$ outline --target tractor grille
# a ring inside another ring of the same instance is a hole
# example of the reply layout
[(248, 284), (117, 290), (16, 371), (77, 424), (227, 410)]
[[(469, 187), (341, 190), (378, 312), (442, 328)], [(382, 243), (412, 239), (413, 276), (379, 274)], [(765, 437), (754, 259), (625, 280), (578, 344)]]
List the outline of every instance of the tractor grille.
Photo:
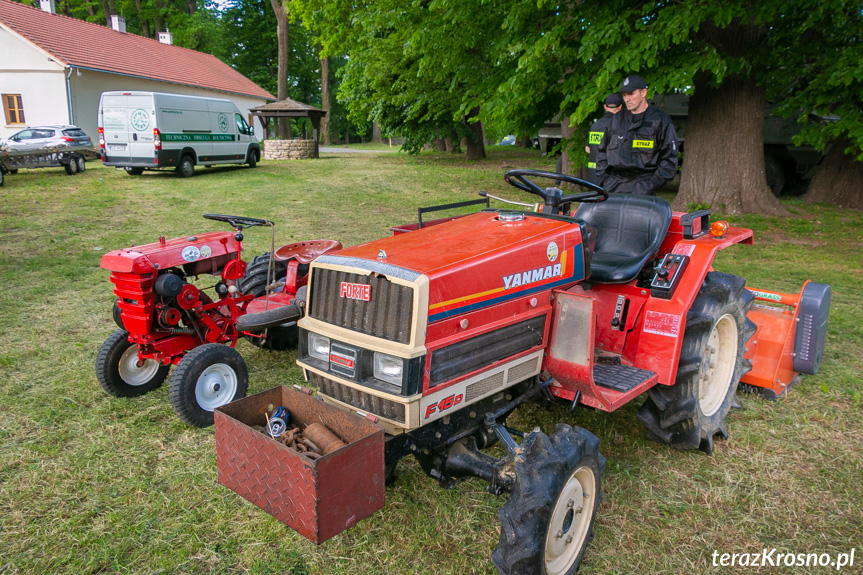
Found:
[(341, 402), (352, 406), (369, 413), (402, 423), (405, 423), (405, 409), (404, 405), (372, 395), (338, 383), (310, 371), (308, 373), (311, 382), (318, 387), (321, 393)]
[[(309, 316), (316, 319), (365, 334), (400, 343), (408, 343), (410, 338), (414, 291), (411, 287), (394, 283), (381, 275), (362, 275), (316, 267), (313, 272), (312, 290), (309, 303)], [(341, 297), (341, 283), (370, 285), (370, 301), (366, 301)]]

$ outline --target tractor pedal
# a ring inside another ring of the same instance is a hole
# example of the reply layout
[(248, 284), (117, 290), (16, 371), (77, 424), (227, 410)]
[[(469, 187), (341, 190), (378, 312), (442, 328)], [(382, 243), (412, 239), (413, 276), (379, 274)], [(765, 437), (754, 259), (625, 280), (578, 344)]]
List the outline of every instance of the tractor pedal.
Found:
[(598, 364), (593, 367), (593, 377), (596, 385), (624, 393), (629, 391), (654, 377), (654, 372), (629, 366), (621, 365), (612, 366)]

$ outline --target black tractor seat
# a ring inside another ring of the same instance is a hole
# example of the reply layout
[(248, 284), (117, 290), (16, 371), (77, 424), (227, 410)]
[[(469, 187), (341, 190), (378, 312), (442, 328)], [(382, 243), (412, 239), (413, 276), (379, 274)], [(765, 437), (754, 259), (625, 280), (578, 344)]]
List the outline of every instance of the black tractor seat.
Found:
[(641, 270), (656, 253), (665, 237), (672, 218), (671, 206), (665, 200), (656, 197), (630, 194), (611, 194), (606, 201), (597, 203), (581, 203), (575, 215), (597, 230), (596, 247), (591, 259), (591, 280), (600, 283), (627, 283), (636, 278)]

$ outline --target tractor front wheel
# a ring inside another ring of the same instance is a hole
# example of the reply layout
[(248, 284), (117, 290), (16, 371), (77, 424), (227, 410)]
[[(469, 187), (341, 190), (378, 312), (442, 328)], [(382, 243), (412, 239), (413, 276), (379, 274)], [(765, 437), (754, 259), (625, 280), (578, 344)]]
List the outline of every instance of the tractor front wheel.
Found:
[[(246, 270), (244, 277), (239, 280), (237, 286), (240, 292), (245, 295), (252, 295), (257, 298), (265, 295), (268, 281), (275, 282), (284, 280), (287, 272), (287, 262), (283, 261), (273, 260), (272, 274), (270, 270), (270, 254), (267, 252), (253, 258)], [(289, 327), (278, 326), (265, 329), (263, 338), (251, 337), (247, 338), (252, 344), (263, 349), (281, 351), (296, 347), (298, 342), (298, 327), (294, 325)]]
[(117, 397), (133, 397), (142, 395), (160, 386), (164, 381), (171, 366), (162, 365), (154, 359), (139, 360), (137, 346), (128, 340), (129, 333), (121, 328), (111, 334), (102, 345), (97, 355), (95, 366), (97, 379), (102, 388), (108, 393)]
[(220, 344), (206, 344), (190, 350), (179, 363), (170, 380), (169, 397), (173, 408), (181, 420), (194, 427), (206, 427), (214, 424), (213, 410), (245, 396), (248, 385), (248, 372), (242, 356), (233, 348)]
[(577, 572), (587, 546), (593, 535), (593, 527), (598, 506), (602, 500), (601, 479), (606, 460), (599, 452), (599, 438), (582, 428), (559, 424), (551, 437), (537, 431), (528, 434), (522, 444), (523, 451), (511, 459), (516, 481), (508, 501), (499, 511), (498, 516), (502, 523), (499, 543), (492, 555), (492, 561), (502, 575), (571, 575)]
[(744, 288), (745, 280), (736, 276), (715, 272), (709, 272), (686, 318), (685, 332), (675, 384), (671, 386), (658, 385), (648, 391), (648, 397), (638, 412), (638, 419), (647, 426), (650, 438), (678, 449), (699, 449), (710, 455), (713, 450), (715, 434), (727, 440), (728, 434), (726, 418), (732, 407), (742, 407), (737, 393), (740, 378), (751, 369), (751, 363), (743, 357), (747, 340), (755, 333), (755, 324), (745, 318), (755, 296)]

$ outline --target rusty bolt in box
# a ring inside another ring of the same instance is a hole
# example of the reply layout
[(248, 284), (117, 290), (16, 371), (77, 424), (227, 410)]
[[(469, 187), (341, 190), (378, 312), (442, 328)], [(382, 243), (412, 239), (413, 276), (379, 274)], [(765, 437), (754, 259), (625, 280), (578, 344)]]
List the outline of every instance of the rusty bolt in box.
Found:
[[(277, 387), (216, 409), (214, 416), (219, 482), (315, 543), (319, 544), (345, 530), (383, 507), (385, 489), (384, 466), (384, 433), (380, 427), (357, 415), (344, 412), (306, 395), (285, 387)], [(290, 411), (292, 422), (302, 427), (320, 421), (348, 445), (313, 461), (251, 427), (265, 425), (265, 413), (281, 405)]]

